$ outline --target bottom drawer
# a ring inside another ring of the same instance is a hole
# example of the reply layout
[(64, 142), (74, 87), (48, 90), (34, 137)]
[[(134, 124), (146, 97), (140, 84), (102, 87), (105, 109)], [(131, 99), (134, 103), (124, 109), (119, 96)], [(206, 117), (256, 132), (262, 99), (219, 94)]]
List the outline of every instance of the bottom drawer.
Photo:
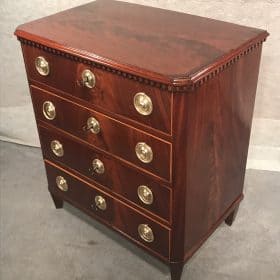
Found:
[(169, 259), (169, 245), (170, 231), (167, 227), (163, 226), (140, 213), (124, 203), (92, 185), (88, 184), (69, 173), (46, 162), (46, 168), (50, 193), (55, 195), (73, 204), (92, 216), (97, 218), (106, 224), (112, 227), (134, 241), (139, 245), (153, 251), (162, 258)]

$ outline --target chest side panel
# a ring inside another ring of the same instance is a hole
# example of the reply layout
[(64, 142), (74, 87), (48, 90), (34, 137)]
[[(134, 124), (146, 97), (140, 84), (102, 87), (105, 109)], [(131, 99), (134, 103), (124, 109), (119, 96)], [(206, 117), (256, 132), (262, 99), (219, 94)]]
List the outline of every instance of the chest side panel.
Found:
[(187, 179), (185, 229), (185, 258), (190, 257), (222, 220), (227, 211), (235, 201), (242, 198), (242, 194), (253, 112), (261, 52), (261, 46), (242, 58), (236, 63), (197, 89), (195, 93), (187, 96), (187, 144)]

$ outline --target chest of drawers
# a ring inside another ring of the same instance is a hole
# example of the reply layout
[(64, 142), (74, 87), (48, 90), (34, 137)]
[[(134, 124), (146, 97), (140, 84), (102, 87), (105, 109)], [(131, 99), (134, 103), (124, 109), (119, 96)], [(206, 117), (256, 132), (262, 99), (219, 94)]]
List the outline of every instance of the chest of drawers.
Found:
[(97, 1), (19, 26), (15, 33), (21, 43), (32, 100), (47, 174), (49, 190), (57, 208), (61, 208), (66, 201), (113, 229), (170, 266), (172, 280), (180, 279), (184, 264), (224, 220), (231, 226), (243, 195), (243, 184), (262, 45), (268, 35), (266, 31), (171, 11), (112, 1)]

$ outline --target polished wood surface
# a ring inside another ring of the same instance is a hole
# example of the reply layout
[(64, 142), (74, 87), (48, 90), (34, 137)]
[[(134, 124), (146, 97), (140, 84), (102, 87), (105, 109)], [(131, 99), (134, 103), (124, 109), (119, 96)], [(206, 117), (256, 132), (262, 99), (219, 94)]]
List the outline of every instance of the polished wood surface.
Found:
[(183, 95), (179, 94), (174, 94), (174, 104), (180, 112), (173, 116), (176, 121), (173, 133), (175, 137), (173, 144), (175, 148), (173, 153), (174, 171), (172, 180), (174, 189), (173, 196), (173, 220), (178, 221), (174, 224), (172, 234), (171, 259), (179, 263), (190, 258), (206, 239), (224, 220), (228, 223), (233, 222), (233, 217), (242, 197), (243, 187), (250, 133), (259, 68), (261, 47), (241, 59), (233, 66), (200, 87), (192, 94)]
[[(169, 265), (172, 280), (180, 280), (184, 264), (199, 248), (221, 223), (232, 224), (236, 216), (239, 205), (243, 198), (243, 186), (262, 46), (268, 35), (266, 31), (185, 14), (131, 4), (106, 0), (98, 1), (19, 26), (15, 33), (21, 43), (43, 155), (46, 166), (50, 193), (57, 208), (63, 207), (63, 201), (67, 201), (99, 221), (105, 224)], [(152, 99), (153, 113), (144, 117), (135, 110), (133, 103), (134, 94), (144, 92)], [(135, 153), (136, 142), (145, 142), (152, 147), (154, 157), (151, 163), (141, 163)], [(139, 185), (147, 185), (152, 191), (155, 201), (150, 205), (145, 204), (138, 198), (137, 190)], [(34, 62), (37, 56), (44, 56), (50, 64), (50, 74), (42, 77), (36, 70)], [(89, 89), (81, 84), (81, 72), (89, 68), (96, 76), (96, 87)], [(155, 240), (150, 243), (140, 238), (138, 231), (139, 224), (145, 224), (153, 229)], [(48, 100), (56, 106), (56, 117), (52, 120), (46, 119), (42, 112), (42, 104)], [(94, 117), (99, 121), (101, 128), (99, 135), (84, 130), (88, 117)], [(58, 140), (63, 144), (64, 156), (58, 157), (52, 151), (50, 146), (51, 140)], [(93, 205), (95, 195), (102, 195), (109, 206), (104, 212)], [(64, 192), (57, 187), (55, 182), (56, 176), (64, 176), (68, 183), (68, 191)], [(102, 160), (106, 171), (102, 174), (95, 173), (91, 164), (94, 159)]]
[[(225, 213), (227, 209), (238, 197), (242, 195), (251, 127), (260, 60), (261, 48), (258, 49), (239, 60), (236, 64), (198, 89), (195, 95), (187, 95), (186, 102), (188, 106), (187, 114), (188, 128), (193, 133), (187, 133), (186, 138), (188, 143), (186, 152), (188, 156), (187, 165), (187, 187), (185, 225), (185, 236), (189, 236), (185, 241), (185, 255), (209, 231), (214, 223)], [(195, 203), (192, 197), (196, 197)], [(195, 223), (198, 219), (201, 223)]]
[[(128, 199), (143, 208), (170, 222), (171, 202), (171, 190), (163, 184), (161, 184), (154, 180), (148, 175), (136, 169), (131, 168), (131, 166), (114, 159), (110, 156), (97, 151), (86, 145), (76, 142), (75, 139), (66, 136), (62, 133), (40, 125), (39, 127), (39, 131), (44, 158), (56, 163), (64, 167), (68, 167), (78, 172), (92, 182), (99, 184)], [(139, 185), (146, 185), (152, 190), (154, 197), (154, 201), (152, 205), (146, 205), (140, 201), (137, 194), (137, 190)], [(58, 157), (52, 152), (50, 144), (52, 140), (58, 140), (62, 143), (64, 151), (63, 157)], [(92, 162), (96, 158), (102, 161), (106, 171), (102, 174), (98, 174), (93, 171)]]
[[(53, 165), (46, 164), (46, 169), (48, 177), (49, 190), (54, 197), (62, 199), (74, 204), (92, 216), (97, 217), (107, 224), (111, 225), (113, 227), (118, 231), (131, 238), (140, 245), (147, 247), (159, 254), (165, 259), (169, 259), (169, 240), (170, 230), (166, 227), (140, 214), (140, 212), (135, 210), (104, 192), (93, 185), (89, 185), (68, 173), (52, 166)], [(138, 226), (141, 224), (147, 224), (152, 228), (154, 235), (154, 242), (148, 243), (141, 239), (138, 233)], [(63, 176), (67, 182), (68, 186), (68, 191), (65, 192), (60, 190), (56, 185), (56, 176)], [(102, 196), (106, 201), (107, 210), (100, 210), (95, 204), (95, 196), (99, 195)]]
[[(167, 180), (170, 181), (171, 165), (171, 143), (166, 142), (151, 135), (143, 133), (142, 131), (135, 129), (111, 118), (99, 113), (80, 106), (51, 94), (33, 87), (31, 87), (31, 94), (34, 106), (35, 114), (37, 119), (57, 128), (61, 129), (79, 138), (100, 149), (111, 153), (144, 169), (146, 169)], [(138, 158), (135, 151), (136, 144), (140, 142), (144, 142), (152, 148), (153, 152), (153, 160), (149, 163), (142, 163)], [(43, 103), (46, 101), (50, 101), (55, 105), (56, 115), (55, 119), (51, 120), (46, 119), (43, 113)], [(93, 117), (100, 123), (100, 132), (95, 134), (85, 129), (86, 124), (89, 117)]]
[[(52, 128), (47, 130), (47, 129), (40, 128), (39, 130), (43, 147), (46, 148), (46, 156), (53, 158), (56, 156), (52, 153), (50, 145), (51, 141), (56, 140), (60, 141), (63, 144), (65, 152), (64, 156), (61, 158), (55, 159), (63, 161), (70, 165), (74, 165), (78, 168), (85, 174), (90, 174), (93, 170), (89, 170), (90, 164), (94, 158), (101, 158), (108, 170), (111, 165), (108, 161), (112, 156), (107, 153), (105, 153), (93, 147), (90, 149), (83, 145), (79, 145), (70, 135), (70, 138), (60, 131)], [(165, 145), (160, 145), (156, 142), (153, 146), (154, 160), (150, 163), (138, 163), (138, 159), (136, 157), (135, 150), (128, 151), (133, 155), (130, 155), (134, 160), (137, 164), (135, 166), (141, 167), (141, 170), (151, 173), (161, 178), (165, 179), (166, 182), (169, 182), (170, 176), (170, 166), (169, 162), (168, 152)], [(113, 154), (114, 158), (120, 158), (114, 155)]]
[[(42, 83), (65, 92), (68, 96), (72, 96), (85, 101), (89, 107), (93, 106), (98, 110), (101, 108), (108, 113), (113, 113), (127, 117), (169, 134), (171, 133), (171, 94), (158, 88), (143, 84), (135, 83), (134, 80), (127, 79), (86, 64), (70, 60), (64, 57), (54, 55), (53, 53), (49, 53), (42, 50), (25, 45), (22, 46), (28, 79)], [(145, 92), (151, 99), (153, 103), (153, 111), (151, 115), (145, 116), (138, 113), (134, 107), (133, 99), (135, 94), (139, 92)], [(51, 73), (47, 76), (43, 76), (39, 74), (34, 66), (34, 62), (37, 56), (42, 56), (48, 61)], [(90, 69), (94, 74), (96, 78), (96, 84), (94, 88), (90, 89), (81, 85), (82, 73), (86, 69)]]
[[(190, 80), (190, 76), (203, 71), (211, 64), (229, 55), (235, 50), (255, 39), (260, 40), (268, 35), (265, 31), (192, 15), (117, 1), (97, 1), (72, 9), (19, 26), (16, 31), (16, 35), (26, 38), (57, 49), (76, 54), (130, 72), (169, 82), (180, 82), (180, 80)], [(64, 31), (67, 26), (67, 32)]]
[[(137, 129), (141, 131), (145, 132), (167, 142), (172, 142), (172, 135), (170, 134), (154, 128), (148, 125), (143, 122), (141, 122), (134, 120), (128, 116), (118, 114), (112, 111), (108, 112), (107, 108), (100, 107), (96, 107), (94, 103), (90, 103), (83, 99), (80, 99), (72, 95), (67, 94), (67, 93), (52, 87), (47, 84), (41, 83), (37, 81), (33, 80), (29, 80), (30, 87), (32, 87), (48, 92), (72, 102), (81, 106), (100, 113), (108, 116), (120, 122)], [(172, 103), (173, 95), (171, 95), (171, 105)]]

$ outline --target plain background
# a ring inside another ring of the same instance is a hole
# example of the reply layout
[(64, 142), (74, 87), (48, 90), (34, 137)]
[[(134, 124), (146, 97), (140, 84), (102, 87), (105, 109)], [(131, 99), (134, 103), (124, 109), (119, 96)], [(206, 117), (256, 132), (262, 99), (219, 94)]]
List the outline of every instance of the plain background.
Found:
[[(192, 0), (187, 1), (179, 0), (141, 0), (139, 1), (126, 1), (199, 15), (268, 30), (271, 35), (264, 44), (257, 94), (247, 168), (280, 171), (280, 101), (278, 85), (280, 78), (280, 73), (279, 69), (280, 61), (280, 0), (210, 0), (206, 1), (200, 0), (196, 1)], [(37, 134), (21, 51), (19, 41), (12, 35), (17, 25), (73, 7), (91, 1), (83, 0), (20, 0), (15, 1), (5, 0), (0, 0), (0, 40), (1, 46), (0, 59), (1, 63), (0, 84), (0, 140), (9, 141), (34, 146), (40, 146)]]

